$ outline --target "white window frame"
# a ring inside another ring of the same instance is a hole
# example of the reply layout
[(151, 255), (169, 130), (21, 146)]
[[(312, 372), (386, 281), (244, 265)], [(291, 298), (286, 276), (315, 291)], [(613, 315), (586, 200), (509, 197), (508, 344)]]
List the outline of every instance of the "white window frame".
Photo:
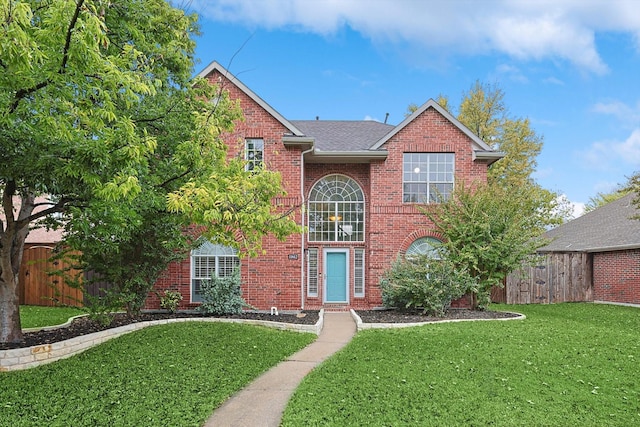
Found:
[(264, 138), (245, 138), (245, 147), (244, 154), (246, 162), (245, 170), (249, 171), (257, 170), (263, 167), (264, 163)]
[(365, 252), (364, 248), (355, 248), (354, 251), (354, 284), (353, 282), (354, 297), (361, 298), (365, 296)]
[(365, 242), (365, 205), (364, 192), (358, 182), (348, 176), (340, 174), (332, 174), (319, 179), (312, 188), (308, 200), (308, 242)]
[[(454, 188), (455, 160), (455, 153), (434, 153), (408, 152), (403, 154), (403, 175), (402, 179), (403, 187), (403, 203), (438, 203), (443, 199), (448, 200)], [(421, 191), (416, 191), (419, 187)]]
[[(236, 269), (240, 268), (240, 262), (235, 249), (226, 246), (214, 244), (206, 240), (197, 248), (192, 250), (190, 260), (190, 303), (196, 303), (201, 302), (201, 298), (198, 294), (196, 286), (202, 280), (210, 279), (212, 273), (219, 277), (226, 277), (234, 273)], [(230, 271), (229, 270), (228, 262), (232, 263)], [(200, 265), (203, 261), (207, 264), (204, 266)], [(204, 269), (204, 274), (199, 270)]]
[(319, 293), (319, 253), (318, 248), (308, 248), (307, 253), (307, 297), (318, 297)]

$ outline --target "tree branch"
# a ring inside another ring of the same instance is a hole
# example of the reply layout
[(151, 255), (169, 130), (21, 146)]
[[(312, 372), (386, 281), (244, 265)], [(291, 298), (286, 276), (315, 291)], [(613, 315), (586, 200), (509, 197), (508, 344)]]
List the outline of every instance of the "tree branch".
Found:
[[(76, 5), (76, 9), (67, 29), (64, 48), (63, 49), (63, 55), (59, 71), (57, 72), (64, 75), (69, 56), (69, 52), (73, 30), (74, 30), (81, 10), (84, 4), (84, 0), (80, 0)], [(9, 109), (9, 114), (15, 112), (21, 100), (33, 93), (45, 87), (52, 82), (49, 80), (45, 80), (30, 88), (22, 88), (17, 91), (14, 97), (14, 101)]]

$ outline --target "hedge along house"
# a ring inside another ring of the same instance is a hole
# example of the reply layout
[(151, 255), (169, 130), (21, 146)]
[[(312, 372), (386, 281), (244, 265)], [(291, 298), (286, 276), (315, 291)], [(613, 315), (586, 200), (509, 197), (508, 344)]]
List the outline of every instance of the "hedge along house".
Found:
[(635, 219), (640, 213), (632, 201), (637, 195), (633, 193), (598, 208), (547, 232), (544, 236), (553, 240), (549, 244), (539, 249), (536, 264), (508, 275), (503, 296), (496, 298), (497, 301), (509, 303), (549, 303), (589, 301), (630, 304), (640, 304), (640, 220)]
[[(262, 243), (267, 254), (255, 258), (238, 260), (235, 250), (206, 241), (181, 263), (172, 264), (156, 285), (155, 290), (172, 289), (180, 291), (184, 297), (181, 309), (193, 307), (200, 301), (199, 286), (202, 280), (215, 274), (221, 276), (230, 274), (236, 267), (240, 268), (243, 297), (251, 306), (266, 310), (276, 306), (279, 310), (369, 308), (382, 306), (379, 279), (397, 257), (407, 252), (427, 252), (438, 235), (419, 207), (450, 195), (458, 179), (465, 182), (486, 181), (488, 166), (503, 156), (481, 140), (434, 101), (429, 100), (397, 126), (373, 121), (288, 120), (215, 61), (199, 74), (229, 92), (230, 98), (239, 100), (246, 121), (236, 123), (235, 132), (226, 136), (230, 156), (245, 156), (249, 168), (259, 166), (280, 172), (287, 196), (273, 202), (294, 209), (296, 221), (307, 229), (304, 234), (291, 236), (283, 243), (269, 236)], [(157, 308), (160, 302), (153, 292), (148, 299), (147, 308)]]

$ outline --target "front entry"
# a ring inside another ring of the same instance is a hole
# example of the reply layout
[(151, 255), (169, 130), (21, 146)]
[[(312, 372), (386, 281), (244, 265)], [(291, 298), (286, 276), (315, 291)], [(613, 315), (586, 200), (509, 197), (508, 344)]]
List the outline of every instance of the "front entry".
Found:
[(325, 294), (324, 302), (329, 303), (348, 303), (347, 285), (348, 271), (348, 249), (324, 249), (324, 262)]

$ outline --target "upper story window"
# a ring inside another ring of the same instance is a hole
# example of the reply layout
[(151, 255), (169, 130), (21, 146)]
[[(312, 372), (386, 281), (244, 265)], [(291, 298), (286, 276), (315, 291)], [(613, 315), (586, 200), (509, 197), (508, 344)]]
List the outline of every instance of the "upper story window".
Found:
[(249, 171), (255, 170), (260, 168), (263, 166), (264, 148), (264, 140), (260, 138), (250, 138), (245, 140), (245, 160), (247, 161), (246, 168)]
[(192, 302), (202, 302), (201, 286), (202, 281), (215, 277), (225, 277), (233, 275), (240, 264), (236, 249), (229, 247), (212, 243), (205, 239), (202, 244), (191, 252), (191, 288)]
[(444, 200), (448, 200), (452, 192), (454, 184), (454, 153), (403, 153), (403, 202), (408, 203), (436, 203)]
[(343, 175), (328, 175), (320, 180), (312, 187), (309, 199), (308, 219), (309, 231), (309, 241), (364, 241), (364, 218), (365, 208), (363, 191), (356, 181)]

